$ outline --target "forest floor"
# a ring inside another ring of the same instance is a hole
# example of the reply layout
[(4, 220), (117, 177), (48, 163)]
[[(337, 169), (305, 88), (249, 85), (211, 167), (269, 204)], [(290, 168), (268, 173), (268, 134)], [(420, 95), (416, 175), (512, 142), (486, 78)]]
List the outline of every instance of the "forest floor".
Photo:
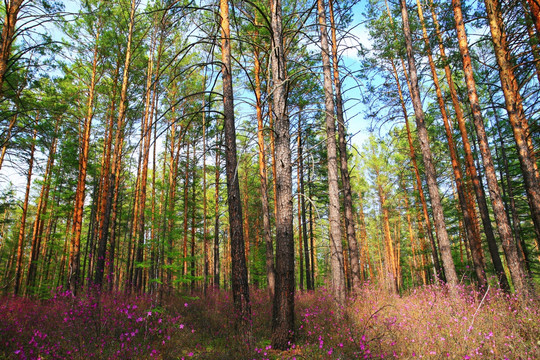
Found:
[(468, 287), (461, 287), (459, 296), (450, 297), (442, 287), (432, 286), (418, 288), (403, 296), (391, 295), (370, 285), (365, 285), (354, 298), (350, 298), (346, 307), (338, 308), (325, 288), (312, 292), (296, 292), (296, 340), (289, 351), (275, 351), (270, 347), (271, 327), (271, 302), (266, 292), (259, 290), (252, 290), (253, 332), (252, 345), (249, 351), (235, 330), (231, 295), (225, 291), (208, 291), (206, 296), (180, 295), (164, 300), (158, 306), (151, 297), (88, 293), (73, 298), (69, 292), (58, 292), (46, 300), (6, 297), (0, 299), (0, 359), (298, 359), (371, 359), (378, 358), (471, 359), (475, 358), (496, 359), (540, 359), (540, 304), (538, 299), (522, 299), (491, 288), (485, 293), (479, 293)]

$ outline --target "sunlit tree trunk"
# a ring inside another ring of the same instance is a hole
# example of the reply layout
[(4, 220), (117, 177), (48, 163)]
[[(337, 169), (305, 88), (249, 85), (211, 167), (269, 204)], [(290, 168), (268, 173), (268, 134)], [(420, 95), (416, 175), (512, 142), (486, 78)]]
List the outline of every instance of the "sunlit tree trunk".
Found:
[(228, 0), (220, 0), (221, 35), (223, 94), (225, 141), (225, 152), (228, 198), (231, 250), (232, 272), (231, 276), (234, 307), (236, 313), (238, 330), (243, 332), (244, 340), (249, 343), (251, 336), (251, 307), (249, 294), (243, 234), (242, 213), (238, 174), (234, 106), (234, 96), (232, 84), (231, 47), (230, 40), (231, 40), (229, 24), (229, 7)]
[(257, 122), (258, 127), (257, 131), (259, 163), (260, 190), (263, 222), (263, 235), (266, 247), (266, 267), (267, 283), (270, 294), (274, 295), (275, 283), (275, 275), (274, 262), (273, 245), (270, 226), (270, 213), (268, 195), (268, 178), (266, 164), (266, 152), (265, 148), (263, 118), (262, 109), (261, 86), (259, 50), (255, 48), (254, 53), (254, 65), (255, 87), (256, 108)]
[(105, 268), (106, 249), (109, 236), (110, 218), (113, 195), (112, 191), (114, 183), (111, 173), (111, 157), (114, 129), (114, 124), (116, 105), (117, 86), (121, 64), (121, 58), (118, 57), (112, 85), (113, 89), (111, 97), (111, 104), (109, 108), (108, 122), (103, 147), (102, 164), (100, 184), (100, 199), (98, 202), (98, 249), (95, 269), (94, 272), (94, 284), (99, 287), (102, 285)]
[(89, 94), (87, 104), (87, 113), (83, 125), (83, 132), (80, 137), (79, 170), (79, 174), (76, 193), (73, 220), (73, 229), (69, 268), (69, 274), (68, 281), (69, 287), (73, 294), (77, 293), (80, 279), (80, 245), (82, 226), (84, 204), (88, 161), (88, 156), (90, 144), (90, 132), (94, 109), (95, 88), (97, 80), (98, 48), (99, 32), (97, 29), (96, 34), (92, 68), (91, 82), (89, 88)]
[(403, 28), (407, 50), (407, 58), (408, 60), (412, 102), (414, 108), (417, 127), (417, 131), (424, 163), (426, 177), (431, 201), (436, 232), (438, 239), (441, 256), (447, 282), (452, 286), (457, 285), (459, 280), (456, 273), (451, 251), (451, 244), (448, 235), (437, 183), (436, 175), (429, 143), (429, 136), (426, 128), (418, 84), (418, 80), (412, 45), (412, 41), (408, 17), (406, 4), (405, 0), (400, 0)]
[(11, 54), (12, 47), (15, 39), (16, 31), (16, 24), (18, 20), (18, 16), (24, 0), (6, 0), (4, 2), (6, 15), (2, 26), (0, 50), (0, 100), (4, 95), (3, 86), (6, 76), (8, 68), (8, 64)]
[(348, 165), (347, 147), (346, 140), (346, 133), (341, 86), (341, 80), (339, 72), (339, 67), (337, 49), (337, 45), (336, 26), (334, 18), (333, 3), (336, 0), (328, 0), (331, 27), (332, 45), (332, 55), (333, 71), (335, 94), (335, 105), (338, 128), (339, 156), (341, 179), (343, 191), (343, 200), (345, 220), (345, 228), (347, 236), (347, 242), (349, 249), (352, 288), (357, 289), (360, 285), (360, 270), (358, 245), (356, 239), (356, 232), (353, 212), (352, 199), (352, 195)]
[(343, 304), (345, 300), (345, 275), (343, 271), (343, 256), (341, 238), (340, 213), (339, 187), (338, 178), (338, 166), (335, 122), (334, 113), (334, 100), (331, 70), (330, 55), (328, 40), (324, 0), (318, 0), (318, 19), (323, 67), (325, 102), (326, 134), (327, 161), (328, 173), (329, 218), (330, 228), (330, 253), (331, 257), (330, 261), (332, 276), (332, 284), (333, 294), (336, 300), (339, 304)]
[(39, 257), (41, 250), (41, 243), (44, 221), (43, 216), (46, 212), (49, 199), (49, 194), (51, 182), (51, 173), (54, 165), (57, 143), (57, 133), (60, 121), (60, 116), (56, 122), (54, 137), (50, 146), (46, 169), (44, 174), (42, 187), (39, 195), (36, 213), (36, 217), (34, 221), (32, 233), (31, 252), (28, 268), (28, 272), (26, 286), (26, 292), (28, 295), (35, 283), (36, 275)]
[(487, 200), (485, 196), (483, 188), (476, 169), (469, 139), (463, 111), (461, 107), (461, 102), (458, 97), (453, 78), (452, 72), (447, 60), (442, 36), (432, 0), (430, 0), (430, 7), (433, 20), (438, 41), (441, 59), (445, 66), (445, 75), (448, 85), (452, 102), (461, 136), (463, 149), (465, 153), (465, 162), (467, 173), (470, 177), (476, 198), (480, 215), (490, 254), (501, 288), (506, 290), (510, 289), (508, 283), (500, 257), (488, 209)]
[(471, 207), (467, 197), (467, 193), (464, 189), (463, 178), (461, 169), (461, 165), (458, 158), (450, 124), (448, 118), (446, 107), (431, 50), (427, 31), (425, 25), (421, 2), (417, 0), (417, 8), (419, 17), (422, 27), (424, 43), (432, 75), (433, 81), (435, 87), (437, 100), (442, 117), (445, 129), (451, 161), (457, 192), (457, 197), (463, 217), (465, 230), (470, 243), (474, 267), (479, 286), (484, 288), (487, 284), (487, 279), (485, 273), (485, 266), (479, 230), (475, 225), (473, 218), (476, 216), (474, 207)]
[(405, 103), (396, 67), (394, 61), (391, 60), (393, 70), (393, 74), (396, 81), (401, 108), (404, 115), (406, 132), (407, 132), (407, 139), (409, 147), (409, 156), (411, 160), (415, 174), (416, 184), (422, 206), (422, 211), (427, 230), (428, 236), (430, 240), (433, 261), (436, 271), (437, 277), (441, 277), (443, 275), (439, 260), (437, 249), (437, 245), (432, 235), (431, 220), (430, 220), (426, 201), (421, 179), (415, 151), (408, 119), (408, 112)]
[(114, 186), (112, 193), (113, 194), (111, 212), (111, 217), (110, 221), (111, 227), (109, 252), (108, 256), (109, 270), (109, 283), (112, 289), (114, 285), (114, 270), (116, 242), (117, 224), (120, 186), (122, 175), (121, 167), (122, 163), (124, 140), (125, 121), (127, 106), (127, 92), (129, 80), (129, 75), (132, 53), (132, 42), (135, 22), (136, 0), (132, 0), (131, 5), (127, 44), (124, 64), (123, 69), (122, 83), (116, 129), (113, 160), (111, 172)]
[(25, 230), (29, 198), (31, 186), (31, 181), (33, 169), (35, 152), (35, 144), (37, 136), (37, 127), (33, 132), (33, 136), (31, 142), (30, 156), (28, 165), (27, 180), (24, 202), (23, 202), (21, 219), (18, 236), (17, 249), (17, 257), (15, 275), (14, 294), (18, 295), (22, 284), (23, 272), (24, 243), (25, 237)]
[(509, 121), (512, 128), (517, 149), (527, 197), (536, 235), (537, 246), (540, 248), (540, 179), (535, 157), (533, 151), (531, 136), (527, 118), (524, 111), (522, 98), (519, 89), (519, 85), (515, 75), (506, 33), (504, 27), (500, 8), (500, 4), (498, 0), (484, 0), (486, 7), (497, 62), (499, 66), (499, 75)]
[(475, 82), (462, 13), (460, 0), (452, 0), (455, 21), (460, 51), (463, 63), (463, 67), (473, 119), (477, 135), (483, 163), (485, 170), (490, 196), (497, 225), (502, 242), (514, 286), (517, 291), (524, 293), (528, 293), (528, 285), (526, 279), (526, 275), (520, 263), (516, 245), (513, 238), (507, 216), (505, 211), (500, 189), (498, 183), (485, 129)]

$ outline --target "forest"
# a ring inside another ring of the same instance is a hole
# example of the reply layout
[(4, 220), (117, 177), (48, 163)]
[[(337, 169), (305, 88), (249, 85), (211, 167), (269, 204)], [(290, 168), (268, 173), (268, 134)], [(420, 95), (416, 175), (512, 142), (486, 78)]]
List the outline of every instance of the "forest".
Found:
[(540, 359), (540, 0), (114, 0), (3, 0), (0, 9), (0, 359), (309, 359), (440, 358)]

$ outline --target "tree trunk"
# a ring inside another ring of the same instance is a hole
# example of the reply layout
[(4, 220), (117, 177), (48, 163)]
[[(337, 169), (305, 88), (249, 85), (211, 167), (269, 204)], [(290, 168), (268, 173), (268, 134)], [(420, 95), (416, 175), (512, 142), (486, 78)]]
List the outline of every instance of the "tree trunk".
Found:
[(417, 8), (419, 17), (422, 27), (424, 42), (436, 92), (437, 100), (444, 124), (449, 150), (454, 178), (457, 190), (457, 196), (460, 208), (463, 216), (465, 231), (470, 243), (471, 253), (479, 287), (483, 288), (487, 286), (487, 279), (485, 273), (485, 265), (479, 230), (475, 225), (474, 217), (476, 216), (474, 207), (470, 206), (471, 202), (467, 198), (467, 193), (464, 189), (463, 178), (461, 169), (461, 165), (458, 158), (445, 104), (430, 46), (428, 35), (425, 25), (421, 2), (417, 0)]
[(528, 293), (528, 286), (525, 273), (520, 263), (516, 245), (512, 236), (511, 230), (504, 207), (497, 179), (485, 129), (475, 82), (473, 72), (461, 8), (461, 0), (452, 0), (455, 21), (460, 51), (463, 63), (463, 68), (468, 92), (469, 102), (472, 110), (473, 120), (478, 138), (481, 155), (484, 166), (493, 209), (499, 232), (505, 252), (509, 269), (515, 289), (522, 293)]
[[(437, 278), (442, 278), (443, 275), (439, 260), (437, 249), (437, 245), (434, 239), (426, 201), (421, 179), (415, 151), (408, 119), (408, 114), (396, 67), (394, 61), (391, 60), (394, 76), (396, 83), (401, 106), (404, 117), (408, 143), (409, 147), (409, 156), (412, 163), (421, 204), (422, 204), (422, 210), (432, 251), (432, 257), (435, 268)], [(409, 86), (409, 81), (406, 82)]]
[(329, 46), (326, 25), (325, 9), (324, 0), (318, 0), (318, 18), (319, 26), (324, 79), (325, 107), (328, 178), (329, 211), (330, 235), (331, 268), (332, 278), (333, 295), (338, 304), (343, 305), (345, 300), (345, 275), (343, 271), (343, 258), (340, 219), (340, 205), (339, 194), (337, 150), (335, 129), (334, 106)]
[(299, 191), (301, 198), (299, 209), (299, 213), (301, 213), (300, 223), (301, 225), (300, 231), (302, 231), (303, 244), (305, 264), (306, 282), (306, 286), (307, 290), (314, 290), (311, 273), (309, 246), (308, 246), (307, 223), (306, 219), (305, 188), (304, 182), (303, 141), (301, 134), (302, 125), (301, 116), (303, 113), (303, 108), (299, 108), (299, 121), (298, 125), (299, 129), (298, 150), (299, 163), (298, 174), (300, 184), (299, 185)]
[(276, 201), (275, 205), (276, 213), (276, 257), (275, 268), (276, 274), (272, 318), (272, 332), (271, 341), (273, 349), (284, 350), (290, 347), (294, 340), (294, 302), (295, 286), (294, 253), (293, 208), (292, 185), (292, 170), (290, 140), (290, 122), (287, 111), (288, 77), (284, 45), (284, 35), (282, 27), (282, 9), (281, 0), (271, 0), (271, 7), (272, 49), (271, 54), (271, 64), (273, 87), (273, 105), (275, 145), (275, 191)]
[(266, 267), (267, 283), (270, 294), (273, 296), (275, 287), (275, 273), (274, 264), (273, 245), (270, 224), (270, 214), (268, 196), (266, 156), (263, 127), (262, 103), (261, 96), (261, 89), (260, 66), (259, 51), (255, 48), (254, 53), (255, 92), (256, 102), (256, 110), (258, 129), (257, 135), (259, 152), (259, 169), (260, 187), (263, 223), (263, 235), (266, 247)]
[(505, 290), (509, 289), (508, 281), (499, 254), (491, 221), (489, 214), (487, 202), (482, 185), (477, 172), (469, 140), (464, 116), (454, 83), (451, 69), (448, 63), (442, 38), (432, 0), (430, 0), (430, 4), (431, 12), (438, 40), (440, 53), (443, 63), (445, 63), (445, 75), (449, 88), (451, 98), (455, 112), (458, 125), (461, 135), (465, 156), (467, 173), (471, 179), (477, 201), (478, 207), (492, 260), (501, 288)]
[(243, 234), (242, 212), (237, 165), (236, 137), (234, 107), (234, 96), (232, 84), (231, 50), (229, 22), (229, 7), (228, 0), (221, 0), (220, 5), (222, 42), (221, 46), (222, 54), (223, 102), (225, 138), (225, 152), (228, 198), (231, 249), (233, 302), (237, 318), (236, 322), (238, 331), (242, 331), (247, 345), (251, 340), (251, 309), (248, 284)]
[(5, 1), (5, 12), (6, 14), (2, 28), (1, 38), (0, 59), (0, 99), (4, 98), (3, 84), (4, 84), (8, 68), (8, 64), (11, 54), (11, 50), (15, 39), (16, 27), (16, 23), (18, 19), (18, 15), (24, 0), (11, 0), (9, 1)]
[(446, 228), (445, 220), (436, 179), (436, 175), (429, 143), (429, 137), (425, 123), (418, 83), (418, 79), (414, 57), (407, 10), (405, 0), (400, 0), (403, 28), (407, 50), (407, 55), (411, 88), (411, 94), (415, 115), (417, 127), (417, 131), (424, 162), (425, 170), (432, 207), (436, 232), (438, 238), (441, 256), (447, 282), (453, 287), (458, 284), (458, 279), (453, 260), (451, 250), (451, 245)]
[(499, 66), (499, 75), (504, 96), (508, 118), (512, 128), (518, 152), (518, 156), (524, 180), (524, 183), (535, 231), (537, 244), (540, 249), (540, 179), (533, 150), (531, 136), (528, 123), (524, 110), (518, 82), (515, 76), (506, 34), (503, 24), (499, 1), (497, 0), (484, 0), (486, 7), (497, 62)]
[(352, 195), (348, 165), (347, 147), (346, 140), (346, 133), (341, 86), (341, 80), (338, 69), (339, 67), (338, 61), (336, 27), (334, 18), (333, 3), (336, 0), (328, 0), (331, 27), (332, 45), (332, 55), (335, 96), (336, 113), (338, 128), (339, 155), (341, 179), (343, 191), (343, 201), (345, 220), (345, 227), (349, 249), (351, 276), (352, 274), (352, 288), (356, 290), (360, 285), (360, 269), (358, 245), (356, 239), (356, 233), (352, 202)]
[(30, 261), (29, 261), (26, 287), (27, 295), (35, 285), (35, 281), (39, 257), (41, 250), (41, 241), (44, 221), (43, 216), (46, 212), (49, 198), (49, 193), (51, 181), (51, 174), (54, 163), (56, 152), (58, 126), (60, 122), (60, 116), (56, 122), (54, 137), (50, 146), (47, 164), (40, 193), (38, 200), (38, 204), (36, 212), (36, 216), (33, 227), (32, 234), (32, 241)]
[(91, 125), (93, 117), (93, 111), (97, 71), (99, 31), (97, 29), (96, 34), (92, 68), (91, 82), (89, 88), (89, 95), (87, 105), (87, 114), (84, 120), (83, 131), (80, 137), (79, 172), (75, 201), (73, 220), (73, 234), (69, 266), (70, 272), (68, 280), (69, 287), (73, 294), (77, 293), (80, 279), (80, 243), (82, 227), (86, 182)]
[(20, 227), (19, 228), (17, 251), (17, 258), (15, 276), (14, 295), (18, 295), (22, 284), (23, 271), (22, 266), (23, 266), (24, 248), (25, 230), (26, 220), (28, 208), (29, 197), (31, 186), (31, 181), (34, 162), (35, 146), (37, 135), (37, 126), (33, 133), (33, 137), (31, 143), (30, 155), (28, 168), (26, 189), (25, 194), (25, 198), (23, 203)]
[(125, 120), (127, 107), (127, 91), (129, 79), (129, 75), (132, 53), (132, 41), (134, 29), (136, 4), (136, 0), (132, 0), (131, 4), (129, 28), (128, 29), (128, 38), (124, 65), (123, 69), (122, 84), (120, 95), (120, 101), (118, 113), (115, 140), (115, 148), (111, 173), (112, 177), (112, 183), (115, 185), (111, 189), (113, 195), (111, 207), (111, 215), (110, 222), (111, 226), (110, 241), (110, 249), (108, 258), (109, 268), (109, 283), (112, 290), (114, 283), (114, 266), (116, 243), (116, 239), (118, 211), (118, 203), (120, 188), (120, 184), (122, 176), (121, 167), (123, 152)]
[(215, 208), (214, 212), (215, 216), (214, 231), (213, 256), (214, 261), (213, 276), (213, 283), (215, 288), (219, 290), (220, 284), (220, 271), (219, 236), (219, 197), (220, 175), (220, 168), (219, 163), (220, 163), (218, 135), (218, 132), (216, 132), (215, 159)]

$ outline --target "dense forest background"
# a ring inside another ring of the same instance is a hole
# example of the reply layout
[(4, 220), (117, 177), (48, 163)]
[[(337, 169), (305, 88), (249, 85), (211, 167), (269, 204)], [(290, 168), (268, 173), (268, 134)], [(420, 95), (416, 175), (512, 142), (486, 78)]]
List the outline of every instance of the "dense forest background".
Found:
[(92, 291), (150, 296), (157, 303), (170, 296), (203, 296), (218, 289), (232, 290), (234, 309), (244, 329), (251, 328), (252, 308), (249, 289), (266, 292), (273, 300), (271, 345), (277, 349), (289, 348), (294, 338), (295, 293), (327, 287), (334, 302), (341, 305), (367, 286), (404, 296), (423, 286), (444, 284), (451, 296), (461, 284), (486, 294), (489, 289), (535, 297), (540, 280), (540, 176), (538, 171), (540, 58), (540, 5), (537, 0), (437, 1), (433, 0), (307, 1), (302, 0), (240, 1), (129, 0), (107, 1), (6, 0), (1, 4), (0, 97), (0, 291), (5, 295), (44, 299), (66, 289), (73, 296)]

